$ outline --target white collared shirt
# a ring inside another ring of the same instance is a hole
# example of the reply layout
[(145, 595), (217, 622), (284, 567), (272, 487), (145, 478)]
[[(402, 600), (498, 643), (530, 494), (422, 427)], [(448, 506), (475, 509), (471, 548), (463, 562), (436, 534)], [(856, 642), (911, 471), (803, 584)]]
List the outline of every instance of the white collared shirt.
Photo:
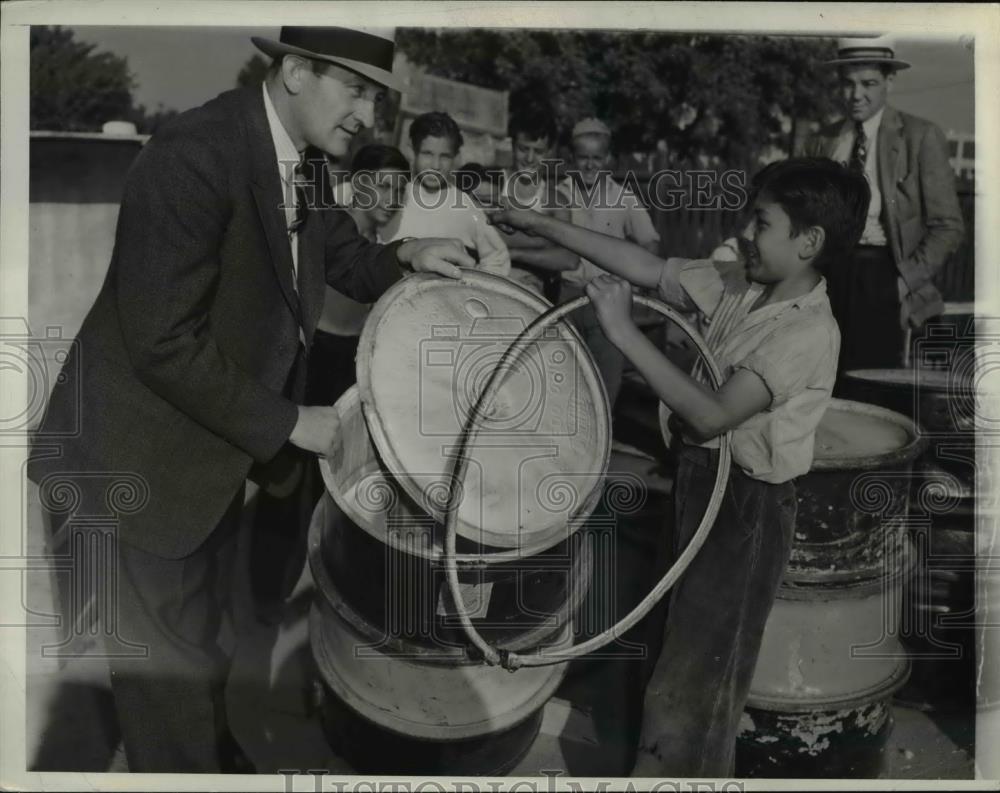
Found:
[[(860, 240), (861, 244), (883, 246), (887, 244), (887, 237), (881, 221), (882, 199), (878, 175), (878, 133), (884, 112), (884, 107), (870, 118), (861, 123), (868, 141), (865, 168), (865, 173), (871, 192), (871, 199), (868, 209), (864, 231)], [(845, 164), (849, 163), (855, 140), (854, 124), (850, 124), (842, 133), (833, 159)]]
[[(293, 175), (294, 165), (300, 161), (301, 155), (285, 129), (271, 101), (266, 84), (262, 83), (266, 116), (274, 145), (279, 176), (284, 191), (283, 202), (287, 228), (291, 228), (296, 216), (296, 193), (294, 188)], [(297, 277), (292, 281), (297, 290), (298, 257), (297, 233), (289, 232), (289, 239), (294, 271)]]
[[(697, 310), (699, 328), (726, 381), (741, 367), (754, 372), (762, 379), (773, 396), (770, 406), (733, 429), (732, 448), (733, 462), (753, 478), (774, 484), (788, 481), (809, 471), (813, 462), (815, 432), (830, 401), (835, 380), (840, 341), (839, 329), (831, 312), (824, 278), (806, 295), (751, 310), (763, 291), (759, 284), (747, 283), (741, 264), (671, 258), (663, 264), (659, 286), (660, 297), (670, 304)], [(710, 382), (700, 362), (692, 375), (706, 383)], [(719, 447), (718, 437), (700, 445), (710, 448)]]

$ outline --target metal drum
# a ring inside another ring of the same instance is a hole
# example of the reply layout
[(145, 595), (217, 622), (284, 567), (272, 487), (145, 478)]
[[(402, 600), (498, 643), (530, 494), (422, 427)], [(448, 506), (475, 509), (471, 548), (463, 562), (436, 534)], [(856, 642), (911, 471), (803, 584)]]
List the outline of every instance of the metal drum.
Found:
[(904, 590), (905, 625), (902, 638), (912, 654), (913, 670), (911, 681), (898, 697), (924, 709), (975, 708), (974, 572), (975, 568), (974, 539), (976, 491), (976, 439), (975, 348), (967, 342), (973, 337), (971, 317), (964, 320), (965, 331), (938, 323), (918, 343), (917, 368), (856, 370), (845, 374), (844, 389), (850, 396), (893, 409), (912, 417), (927, 442), (926, 450), (914, 463), (915, 475), (910, 491), (911, 535), (917, 547), (920, 568)]
[[(524, 327), (548, 307), (545, 302), (504, 279), (472, 271), (455, 280), (416, 275), (399, 282), (373, 307), (358, 346), (358, 384), (336, 402), (340, 423), (337, 449), (319, 465), (328, 492), (315, 511), (309, 537), (309, 564), (317, 590), (310, 617), (310, 642), (321, 684), (323, 724), (331, 744), (359, 773), (494, 775), (508, 772), (529, 748), (539, 729), (542, 708), (565, 676), (566, 664), (521, 668), (515, 673), (483, 663), (469, 648), (445, 579), (443, 527), (456, 445), (467, 414), (500, 355)], [(470, 453), (470, 472), (453, 501), (458, 514), (457, 563), (463, 605), (477, 631), (496, 648), (518, 652), (572, 645), (575, 616), (591, 582), (592, 547), (580, 530), (598, 501), (610, 451), (610, 421), (603, 386), (588, 352), (575, 332), (564, 322), (527, 350), (501, 390)]]
[(885, 572), (885, 555), (898, 552), (904, 533), (908, 504), (908, 494), (913, 464), (927, 443), (919, 436), (912, 421), (900, 414), (876, 406), (834, 398), (817, 430), (813, 467), (796, 481), (798, 503), (794, 541), (785, 580), (788, 587), (828, 586), (832, 583), (860, 582), (880, 578)]
[[(544, 705), (566, 674), (564, 665), (526, 669), (517, 675), (467, 659), (461, 645), (432, 645), (394, 636), (365, 619), (339, 592), (326, 565), (322, 548), (324, 531), (337, 507), (326, 497), (317, 507), (310, 530), (310, 565), (318, 593), (310, 614), (310, 640), (313, 657), (322, 681), (321, 720), (329, 741), (360, 773), (497, 775), (508, 772), (529, 748), (537, 734)], [(573, 623), (569, 621), (553, 630), (548, 645), (570, 642)]]
[[(422, 645), (432, 650), (465, 646), (443, 575), (441, 525), (417, 507), (397, 483), (382, 470), (366, 430), (356, 386), (351, 388), (336, 402), (341, 428), (339, 453), (319, 463), (330, 499), (319, 504), (309, 545), (311, 570), (317, 582), (329, 580), (336, 589), (335, 602), (349, 604), (352, 611), (381, 635)], [(467, 608), (473, 610), (473, 624), (492, 642), (506, 649), (519, 650), (536, 646), (561, 633), (570, 622), (589, 586), (592, 546), (575, 533), (550, 548), (524, 548), (516, 559), (491, 563), (489, 554), (502, 549), (483, 548), (463, 539), (459, 547), (460, 578)]]
[(912, 463), (924, 447), (911, 420), (879, 407), (834, 399), (817, 431), (816, 456), (811, 471), (796, 481), (799, 509), (790, 565), (767, 623), (748, 700), (738, 733), (737, 766), (739, 776), (776, 777), (876, 777), (892, 724), (891, 697), (907, 680), (911, 665), (901, 641), (903, 589), (916, 566), (916, 557), (906, 535), (908, 485)]
[(911, 369), (873, 369), (848, 371), (844, 377), (844, 392), (852, 399), (882, 406), (906, 415), (916, 422), (921, 433), (928, 438), (929, 444), (917, 465), (917, 469), (933, 471), (943, 469), (956, 477), (968, 488), (975, 488), (975, 424), (974, 349), (956, 360), (952, 369), (915, 368)]

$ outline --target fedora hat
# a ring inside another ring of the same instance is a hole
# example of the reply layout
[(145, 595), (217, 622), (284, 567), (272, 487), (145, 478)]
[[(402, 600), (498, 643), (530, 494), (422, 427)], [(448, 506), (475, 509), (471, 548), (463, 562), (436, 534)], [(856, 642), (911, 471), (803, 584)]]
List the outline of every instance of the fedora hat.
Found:
[(392, 72), (395, 47), (393, 30), (381, 30), (377, 33), (338, 27), (283, 26), (278, 41), (260, 37), (250, 37), (255, 46), (274, 60), (288, 54), (329, 62), (357, 73), (393, 90), (400, 90), (400, 81)]
[(883, 36), (875, 38), (842, 38), (837, 40), (837, 59), (826, 61), (827, 65), (839, 66), (864, 64), (888, 65), (896, 71), (909, 68), (911, 64), (895, 58), (895, 41), (889, 37)]

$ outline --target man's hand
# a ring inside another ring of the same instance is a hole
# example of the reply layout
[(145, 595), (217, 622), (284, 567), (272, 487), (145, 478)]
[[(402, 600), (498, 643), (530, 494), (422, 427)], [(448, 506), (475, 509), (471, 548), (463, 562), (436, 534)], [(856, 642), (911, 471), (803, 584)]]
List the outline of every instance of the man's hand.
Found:
[(332, 406), (300, 406), (298, 408), (298, 418), (288, 441), (301, 449), (326, 457), (331, 455), (337, 438), (340, 432), (340, 424), (338, 410)]
[(430, 272), (456, 279), (462, 277), (458, 266), (475, 267), (476, 261), (467, 254), (460, 240), (445, 238), (427, 238), (425, 239), (411, 239), (402, 243), (396, 250), (399, 261), (410, 266), (414, 272)]
[(632, 288), (628, 282), (611, 275), (600, 275), (591, 280), (586, 287), (586, 292), (593, 305), (598, 319), (608, 339), (618, 346), (629, 329), (634, 328), (632, 317)]

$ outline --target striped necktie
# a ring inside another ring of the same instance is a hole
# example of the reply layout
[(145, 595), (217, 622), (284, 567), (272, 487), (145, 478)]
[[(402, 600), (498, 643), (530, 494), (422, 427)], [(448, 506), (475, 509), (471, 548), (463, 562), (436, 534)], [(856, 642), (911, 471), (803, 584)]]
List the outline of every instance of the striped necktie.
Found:
[(855, 138), (850, 160), (849, 165), (850, 169), (859, 173), (864, 174), (865, 172), (868, 148), (868, 140), (862, 123), (859, 120), (855, 125)]
[[(287, 227), (290, 245), (298, 247), (299, 234), (309, 215), (308, 195), (305, 187), (308, 183), (304, 170), (305, 160), (303, 156), (293, 170), (293, 183), (295, 194), (295, 215)], [(301, 303), (299, 297), (298, 270), (296, 263), (297, 256), (293, 256), (291, 262), (291, 278), (294, 291), (295, 301), (294, 307), (296, 320), (299, 327), (300, 354), (304, 352), (305, 339)], [(298, 267), (303, 266), (303, 262), (299, 261)]]
[(300, 159), (293, 170), (293, 184), (295, 192), (295, 216), (288, 227), (288, 233), (290, 237), (298, 233), (299, 229), (303, 226), (307, 219), (309, 210), (305, 188), (307, 181), (304, 171), (304, 159)]

